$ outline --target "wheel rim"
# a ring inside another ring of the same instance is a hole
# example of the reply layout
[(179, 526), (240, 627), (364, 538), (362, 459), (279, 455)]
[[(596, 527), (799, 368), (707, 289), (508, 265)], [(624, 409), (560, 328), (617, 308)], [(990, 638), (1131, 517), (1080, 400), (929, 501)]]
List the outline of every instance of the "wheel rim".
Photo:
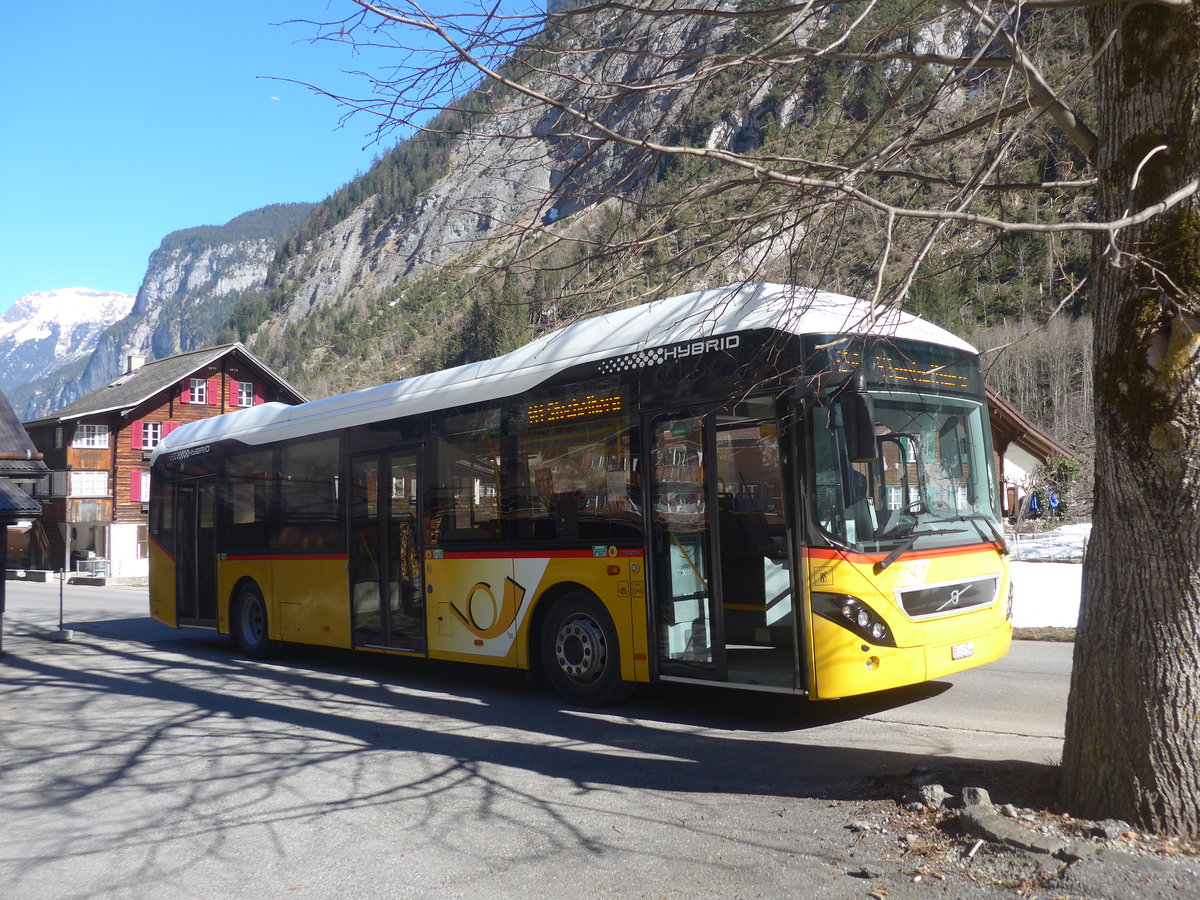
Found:
[(265, 618), (262, 604), (257, 597), (250, 597), (242, 604), (242, 631), (248, 643), (253, 646), (261, 643), (265, 630)]
[(555, 642), (555, 656), (560, 669), (571, 679), (580, 683), (590, 683), (596, 681), (603, 674), (607, 661), (607, 645), (602, 628), (593, 618), (583, 615), (575, 615), (563, 622), (557, 634)]

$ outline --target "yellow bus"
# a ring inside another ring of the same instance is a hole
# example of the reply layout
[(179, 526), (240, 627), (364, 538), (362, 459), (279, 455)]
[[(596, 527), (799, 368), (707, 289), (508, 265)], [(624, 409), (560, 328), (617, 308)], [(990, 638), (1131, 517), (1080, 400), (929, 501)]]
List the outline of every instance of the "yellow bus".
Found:
[(164, 624), (229, 633), (243, 653), (262, 658), (292, 642), (537, 670), (570, 702), (615, 703), (639, 683), (687, 681), (826, 699), (910, 685), (1000, 658), (1011, 644), (1011, 602), (985, 396), (975, 349), (919, 317), (881, 311), (849, 297), (781, 285), (746, 284), (695, 292), (574, 323), (499, 358), (298, 405), (268, 404), (185, 425), (153, 450), (151, 489), (151, 613)]

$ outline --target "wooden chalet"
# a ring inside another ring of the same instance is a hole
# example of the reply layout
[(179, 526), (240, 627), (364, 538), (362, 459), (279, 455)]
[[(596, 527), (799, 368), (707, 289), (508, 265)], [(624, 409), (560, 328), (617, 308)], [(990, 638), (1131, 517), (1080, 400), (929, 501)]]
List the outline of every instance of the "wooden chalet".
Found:
[(1038, 467), (1052, 457), (1060, 457), (1075, 460), (1076, 456), (1072, 451), (1038, 428), (989, 387), (986, 392), (994, 449), (997, 461), (997, 476), (1001, 494), (1002, 514), (1007, 517), (1017, 515), (1021, 497), (1026, 493), (1030, 477)]
[(139, 356), (129, 356), (126, 372), (107, 385), (45, 417), (24, 423), (26, 431), (51, 472), (39, 495), (44, 511), (31, 552), (31, 568), (69, 571), (121, 581), (143, 580), (148, 576), (147, 529), (150, 453), (161, 439), (182, 424), (271, 401), (295, 404), (307, 399), (239, 342), (185, 353), (150, 362)]

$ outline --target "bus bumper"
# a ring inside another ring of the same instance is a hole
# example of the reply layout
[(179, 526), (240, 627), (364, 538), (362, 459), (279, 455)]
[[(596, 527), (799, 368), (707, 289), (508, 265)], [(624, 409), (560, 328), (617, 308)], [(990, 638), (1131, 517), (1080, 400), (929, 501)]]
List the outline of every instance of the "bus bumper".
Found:
[(845, 629), (815, 615), (812, 620), (817, 659), (822, 660), (815, 673), (813, 699), (836, 699), (913, 685), (997, 660), (1007, 653), (1011, 644), (1012, 626), (1006, 621), (986, 630), (969, 632), (950, 642), (907, 648), (868, 645)]
[(998, 660), (1008, 653), (1011, 645), (1012, 627), (1009, 621), (994, 628), (966, 638), (947, 643), (934, 645), (925, 648), (926, 679), (933, 679)]

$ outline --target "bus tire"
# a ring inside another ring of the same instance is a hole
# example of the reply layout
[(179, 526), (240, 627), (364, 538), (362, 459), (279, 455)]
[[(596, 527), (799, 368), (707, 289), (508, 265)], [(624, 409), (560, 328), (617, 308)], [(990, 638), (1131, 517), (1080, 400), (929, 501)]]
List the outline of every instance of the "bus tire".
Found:
[(242, 653), (254, 659), (263, 659), (277, 655), (282, 649), (282, 643), (269, 638), (267, 608), (260, 589), (252, 582), (248, 582), (238, 590), (231, 608), (231, 633), (235, 643)]
[(588, 591), (577, 590), (564, 595), (555, 602), (543, 621), (540, 636), (539, 656), (547, 679), (556, 692), (570, 702), (582, 705), (597, 706), (615, 703), (629, 696), (635, 685), (622, 680), (619, 640), (611, 618), (600, 601)]

